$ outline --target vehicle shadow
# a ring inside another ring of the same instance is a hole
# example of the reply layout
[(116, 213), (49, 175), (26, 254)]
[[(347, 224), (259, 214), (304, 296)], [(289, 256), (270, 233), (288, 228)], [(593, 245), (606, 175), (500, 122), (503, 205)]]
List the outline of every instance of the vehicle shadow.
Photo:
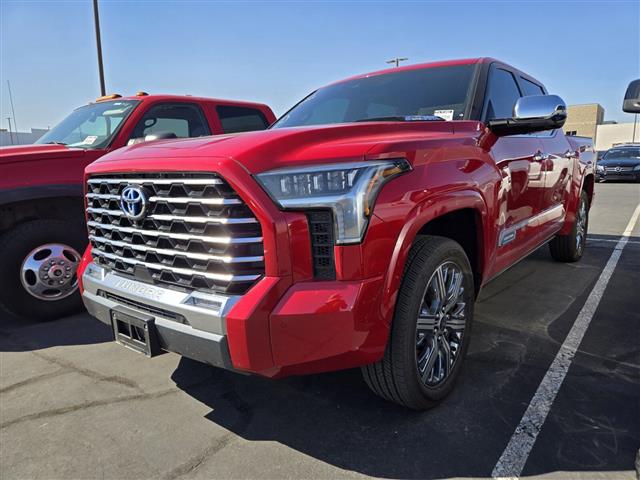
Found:
[[(357, 370), (272, 380), (225, 371), (183, 358), (171, 377), (177, 387), (210, 409), (207, 419), (248, 441), (273, 441), (338, 468), (380, 478), (411, 478), (489, 477), (562, 341), (576, 317), (590, 289), (573, 281), (577, 268), (594, 279), (616, 244), (604, 241), (620, 238), (601, 234), (599, 247), (590, 251), (580, 266), (562, 264), (561, 269), (551, 260), (546, 248), (540, 249), (491, 285), (478, 303), (478, 313), (468, 356), (460, 379), (452, 394), (439, 406), (427, 412), (413, 412), (381, 400), (369, 391)], [(622, 471), (630, 469), (626, 456), (611, 454), (605, 463), (596, 464), (558, 459), (538, 466), (536, 473)], [(556, 309), (558, 316), (544, 314), (554, 301), (552, 296), (541, 309), (523, 306), (523, 299), (532, 294), (544, 295), (548, 288), (546, 280), (554, 275), (554, 288), (564, 284), (566, 290), (561, 296), (572, 299), (572, 303)], [(531, 318), (515, 324), (511, 321), (522, 316), (523, 311)], [(584, 442), (598, 441), (586, 433)]]
[(0, 317), (0, 352), (14, 352), (38, 350), (56, 346), (85, 345), (103, 343), (113, 341), (113, 334), (110, 328), (83, 312), (72, 316), (56, 320), (38, 322), (18, 319), (7, 316)]

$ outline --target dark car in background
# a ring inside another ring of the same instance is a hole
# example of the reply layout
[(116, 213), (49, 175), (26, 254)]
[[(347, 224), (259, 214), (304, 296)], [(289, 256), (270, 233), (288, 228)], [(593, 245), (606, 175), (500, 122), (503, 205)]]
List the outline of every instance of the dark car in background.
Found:
[(596, 176), (598, 181), (617, 180), (636, 181), (640, 180), (640, 144), (631, 144), (627, 145), (622, 145), (614, 147), (608, 150), (598, 162), (596, 170)]

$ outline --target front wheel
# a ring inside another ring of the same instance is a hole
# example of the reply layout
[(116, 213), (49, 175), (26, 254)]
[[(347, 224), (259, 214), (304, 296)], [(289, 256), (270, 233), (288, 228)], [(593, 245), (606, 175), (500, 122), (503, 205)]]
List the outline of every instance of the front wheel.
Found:
[(41, 320), (56, 318), (73, 313), (81, 308), (81, 301), (78, 291), (78, 282), (76, 271), (87, 239), (82, 224), (52, 219), (43, 219), (17, 225), (0, 237), (0, 273), (0, 307), (18, 317)]
[(550, 253), (554, 260), (561, 262), (575, 262), (581, 259), (585, 249), (588, 227), (589, 202), (587, 194), (584, 190), (581, 193), (578, 207), (576, 213), (573, 227), (570, 234), (566, 235), (558, 235), (551, 240), (549, 244)]
[(468, 347), (473, 316), (474, 298), (473, 274), (466, 254), (459, 244), (449, 239), (433, 236), (424, 236), (418, 238), (411, 248), (398, 297), (390, 336), (384, 356), (380, 361), (362, 368), (365, 381), (374, 392), (385, 399), (415, 410), (421, 410), (435, 406), (452, 390), (461, 368)]

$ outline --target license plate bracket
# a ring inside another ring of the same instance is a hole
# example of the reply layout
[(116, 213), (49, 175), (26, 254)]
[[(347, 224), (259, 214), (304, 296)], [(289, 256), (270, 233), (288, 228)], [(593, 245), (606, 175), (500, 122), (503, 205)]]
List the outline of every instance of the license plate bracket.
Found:
[(115, 339), (117, 343), (150, 357), (164, 353), (160, 347), (154, 318), (147, 315), (130, 312), (127, 310), (116, 308), (111, 311), (111, 321)]

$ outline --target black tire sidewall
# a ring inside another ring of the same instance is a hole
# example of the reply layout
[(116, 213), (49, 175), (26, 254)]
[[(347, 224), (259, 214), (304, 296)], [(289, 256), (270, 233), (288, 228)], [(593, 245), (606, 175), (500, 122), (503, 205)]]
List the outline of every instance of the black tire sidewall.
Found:
[[(421, 397), (425, 406), (438, 402), (448, 395), (453, 388), (461, 370), (470, 340), (474, 305), (474, 283), (472, 270), (463, 249), (456, 243), (447, 239), (435, 237), (431, 237), (440, 243), (427, 257), (415, 256), (405, 273), (398, 302), (407, 302), (406, 308), (396, 309), (392, 335), (392, 348), (394, 364), (399, 364), (406, 373), (406, 386), (411, 403), (418, 402)], [(431, 387), (425, 386), (420, 377), (415, 356), (415, 349), (417, 318), (423, 295), (431, 276), (438, 266), (447, 261), (453, 261), (463, 270), (464, 279), (465, 313), (467, 320), (459, 354), (449, 375), (441, 384)], [(406, 280), (416, 274), (418, 278), (416, 282)]]
[(45, 219), (26, 222), (15, 226), (0, 237), (0, 304), (5, 310), (19, 318), (28, 318), (40, 320), (57, 318), (77, 311), (82, 305), (78, 290), (68, 297), (57, 300), (48, 301), (37, 299), (25, 290), (20, 279), (21, 267), (24, 260), (31, 251), (39, 246), (49, 243), (56, 243), (65, 244), (75, 249), (81, 257), (87, 242), (86, 231), (82, 223), (69, 221)]

